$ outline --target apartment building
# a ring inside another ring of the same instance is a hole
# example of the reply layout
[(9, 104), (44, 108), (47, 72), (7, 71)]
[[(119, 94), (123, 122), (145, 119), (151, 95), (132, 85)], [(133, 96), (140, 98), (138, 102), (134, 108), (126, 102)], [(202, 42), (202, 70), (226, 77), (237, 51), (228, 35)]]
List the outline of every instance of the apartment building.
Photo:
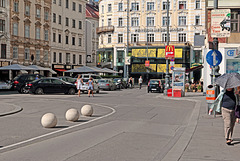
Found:
[[(129, 52), (126, 51), (127, 37), (127, 0), (120, 1), (114, 0), (113, 1), (101, 0), (99, 3), (99, 27), (97, 30), (100, 38), (99, 43), (99, 48), (97, 56), (98, 63), (104, 66), (115, 69), (119, 71), (123, 70), (124, 63), (127, 56), (131, 56), (131, 63), (129, 67), (129, 72), (131, 76), (138, 77), (141, 75), (146, 76), (147, 69), (144, 64), (146, 59), (150, 59), (150, 71), (148, 71), (151, 77), (163, 77), (166, 70), (166, 62), (164, 53), (167, 37), (167, 0), (152, 0), (150, 1), (130, 0), (129, 9)], [(170, 0), (169, 10), (170, 8), (170, 45), (175, 45), (175, 67), (186, 67), (190, 73), (193, 67), (202, 63), (202, 46), (205, 43), (194, 43), (194, 37), (197, 35), (204, 39), (205, 31), (205, 0)], [(199, 71), (194, 75), (200, 79), (201, 72)]]
[(59, 75), (63, 75), (64, 71), (76, 68), (86, 64), (85, 36), (85, 25), (86, 11), (85, 13), (86, 5), (86, 0), (52, 0), (52, 5), (51, 38), (51, 57), (52, 69), (56, 71)]
[[(10, 5), (9, 1), (5, 0), (0, 0), (0, 53), (0, 67), (5, 66), (7, 66), (11, 64), (10, 46), (10, 36), (9, 32), (10, 20)], [(3, 72), (2, 74), (4, 74)]]
[(10, 0), (10, 16), (9, 15), (10, 21), (10, 35), (11, 40), (10, 47), (10, 57), (12, 60), (12, 64), (20, 64), (28, 66), (29, 65), (38, 65), (44, 67), (50, 67), (50, 38), (51, 30), (50, 32), (51, 24), (51, 0)]

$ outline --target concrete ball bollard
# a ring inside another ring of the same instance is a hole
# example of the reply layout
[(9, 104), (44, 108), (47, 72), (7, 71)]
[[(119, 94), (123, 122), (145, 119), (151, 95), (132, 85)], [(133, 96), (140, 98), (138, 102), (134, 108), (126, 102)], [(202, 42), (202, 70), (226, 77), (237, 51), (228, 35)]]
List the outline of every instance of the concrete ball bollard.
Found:
[(79, 113), (77, 109), (72, 108), (68, 110), (67, 111), (65, 115), (66, 120), (69, 121), (73, 121), (73, 122), (78, 120), (79, 118)]
[(57, 124), (57, 120), (56, 116), (52, 113), (47, 113), (43, 115), (41, 121), (42, 126), (46, 128), (51, 128), (56, 126)]
[(81, 109), (81, 114), (84, 116), (92, 116), (93, 112), (93, 107), (92, 109), (91, 105), (84, 105)]

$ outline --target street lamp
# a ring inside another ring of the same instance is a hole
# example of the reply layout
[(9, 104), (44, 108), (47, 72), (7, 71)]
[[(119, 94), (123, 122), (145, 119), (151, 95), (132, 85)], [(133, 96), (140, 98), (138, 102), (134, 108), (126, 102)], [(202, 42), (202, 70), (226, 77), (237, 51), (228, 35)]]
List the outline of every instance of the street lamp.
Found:
[[(128, 56), (129, 48), (129, 0), (127, 0), (127, 45), (125, 55), (125, 61), (127, 56)], [(128, 78), (128, 67), (124, 61), (124, 78)]]

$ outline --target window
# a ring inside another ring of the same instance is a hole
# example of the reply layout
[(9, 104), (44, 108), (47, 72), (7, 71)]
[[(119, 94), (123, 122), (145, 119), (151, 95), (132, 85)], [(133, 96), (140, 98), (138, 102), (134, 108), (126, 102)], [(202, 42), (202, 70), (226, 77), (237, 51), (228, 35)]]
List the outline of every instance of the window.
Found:
[(25, 37), (28, 38), (30, 37), (30, 26), (26, 25), (25, 26)]
[(104, 26), (104, 19), (102, 19), (102, 26)]
[[(162, 20), (164, 21), (162, 22), (163, 24), (161, 25), (166, 26), (167, 26), (167, 17), (165, 15)], [(169, 19), (169, 26), (170, 24), (171, 20), (170, 22), (170, 16)]]
[(196, 0), (195, 8), (198, 9), (200, 9), (200, 0)]
[(53, 33), (53, 42), (56, 42), (56, 33)]
[(73, 64), (76, 64), (76, 56), (77, 55), (73, 54)]
[(200, 16), (195, 16), (195, 25), (200, 25)]
[[(167, 10), (167, 2), (165, 2), (167, 1), (163, 2), (163, 8), (161, 9), (166, 10)], [(168, 6), (169, 8), (170, 10), (170, 2)]]
[(65, 39), (65, 43), (68, 44), (69, 44), (69, 36), (66, 36)]
[(48, 61), (48, 50), (44, 50), (44, 61)]
[(186, 42), (186, 33), (179, 33), (178, 37), (178, 41), (181, 42)]
[(62, 63), (62, 53), (59, 53), (59, 63)]
[(131, 34), (131, 42), (133, 43), (137, 43), (139, 40), (139, 34)]
[(56, 0), (53, 0), (53, 3), (56, 4)]
[(36, 36), (35, 34), (36, 38), (36, 39), (40, 39), (40, 28), (37, 27), (36, 30)]
[(0, 0), (0, 7), (5, 7), (5, 0)]
[(118, 26), (121, 27), (123, 26), (122, 19), (123, 18), (118, 18)]
[(102, 5), (102, 13), (104, 13), (104, 5)]
[(72, 4), (72, 10), (75, 11), (76, 11), (76, 3), (74, 1)]
[(82, 38), (79, 38), (79, 46), (82, 46)]
[(154, 10), (154, 2), (147, 2), (147, 9), (148, 11), (153, 10)]
[(37, 8), (36, 11), (36, 17), (39, 18), (41, 17), (41, 12), (40, 8)]
[(56, 62), (56, 52), (54, 52), (53, 55), (53, 62)]
[(48, 18), (49, 14), (49, 11), (45, 11), (44, 14), (44, 18), (45, 20), (49, 20), (49, 16)]
[(131, 20), (131, 26), (139, 26), (139, 18), (137, 17), (132, 17)]
[(45, 29), (44, 32), (44, 39), (45, 41), (49, 41), (48, 36), (49, 38), (49, 33), (47, 29)]
[(72, 37), (72, 45), (75, 45), (75, 37)]
[(179, 16), (179, 26), (185, 26), (186, 24), (186, 16)]
[(66, 53), (66, 63), (70, 63), (70, 53)]
[(56, 23), (56, 15), (57, 14), (53, 13), (53, 23)]
[(59, 24), (61, 24), (61, 15), (59, 15)]
[(118, 43), (123, 43), (123, 34), (118, 34)]
[(36, 61), (40, 61), (40, 50), (38, 49), (36, 49)]
[(19, 12), (19, 2), (14, 2), (14, 7), (13, 8), (14, 12)]
[(240, 16), (240, 10), (236, 10), (238, 11), (231, 11), (231, 32), (240, 32), (240, 22), (238, 17)]
[(117, 51), (117, 63), (123, 63), (124, 61), (124, 51)]
[(60, 7), (62, 3), (61, 0), (59, 0), (59, 5)]
[(13, 23), (13, 34), (14, 36), (18, 36), (18, 23)]
[(29, 48), (25, 48), (25, 60), (29, 60), (30, 50)]
[(79, 12), (82, 13), (82, 6), (83, 5), (79, 4)]
[(67, 16), (65, 19), (65, 25), (68, 26), (69, 26), (69, 18)]
[(75, 28), (76, 24), (75, 26), (75, 20), (73, 18), (72, 23), (72, 28)]
[(66, 0), (66, 8), (69, 8), (69, 0)]
[(30, 16), (30, 6), (29, 5), (25, 5), (25, 15)]
[(108, 4), (108, 12), (112, 12), (112, 5), (110, 4)]
[(186, 9), (186, 1), (179, 1), (179, 8), (177, 9)]
[(58, 42), (61, 43), (61, 34), (59, 34), (58, 37)]
[(13, 59), (17, 59), (18, 57), (18, 47), (13, 47)]
[[(167, 33), (163, 33), (162, 36), (162, 40), (163, 42), (167, 42)], [(169, 42), (170, 40), (170, 33), (169, 35)]]
[(154, 26), (154, 17), (147, 17), (147, 26)]
[(147, 34), (147, 42), (154, 42), (154, 34)]
[(131, 7), (132, 11), (139, 11), (139, 3), (137, 2), (135, 2), (131, 4)]
[(108, 26), (111, 26), (112, 25), (111, 18), (108, 18)]
[(108, 35), (108, 43), (111, 43), (111, 35)]
[(79, 64), (82, 64), (82, 55), (79, 55)]
[(5, 20), (1, 20), (0, 18), (0, 31), (5, 32)]
[(123, 3), (118, 3), (118, 11), (123, 11)]
[(82, 21), (79, 21), (79, 29), (82, 29)]

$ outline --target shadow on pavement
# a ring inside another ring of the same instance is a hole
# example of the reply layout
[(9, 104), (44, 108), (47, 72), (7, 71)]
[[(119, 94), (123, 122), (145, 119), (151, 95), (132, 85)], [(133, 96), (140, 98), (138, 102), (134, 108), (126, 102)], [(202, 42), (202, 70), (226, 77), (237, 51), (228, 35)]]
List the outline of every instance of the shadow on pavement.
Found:
[(90, 120), (76, 120), (78, 121), (74, 121), (77, 122), (88, 122)]
[(56, 128), (68, 128), (70, 126), (55, 126), (57, 127), (53, 127)]
[(15, 94), (19, 94), (19, 92), (18, 91), (8, 90), (2, 90), (1, 88), (0, 93), (0, 95), (8, 95)]
[(240, 144), (240, 138), (234, 138), (232, 143), (233, 145)]

